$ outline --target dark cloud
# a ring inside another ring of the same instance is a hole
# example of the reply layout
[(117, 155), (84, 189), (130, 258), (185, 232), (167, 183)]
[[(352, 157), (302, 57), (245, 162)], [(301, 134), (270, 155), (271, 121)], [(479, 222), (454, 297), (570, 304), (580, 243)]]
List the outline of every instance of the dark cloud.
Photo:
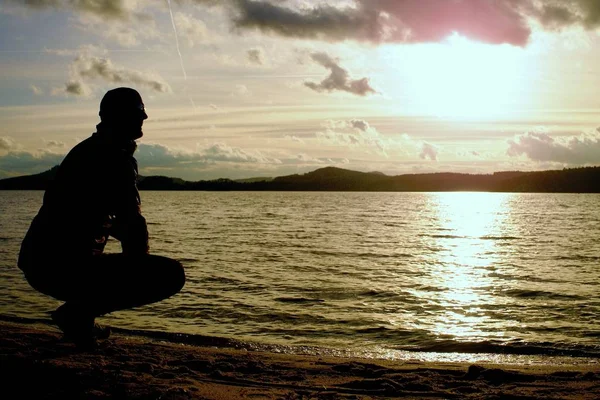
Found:
[(234, 22), (237, 27), (243, 29), (254, 28), (266, 32), (288, 37), (337, 41), (348, 39), (358, 39), (378, 41), (381, 34), (378, 30), (378, 21), (379, 17), (376, 12), (370, 12), (367, 16), (355, 8), (348, 7), (343, 9), (327, 5), (321, 5), (314, 8), (300, 11), (271, 3), (267, 1), (258, 1), (244, 0), (232, 2), (237, 6)]
[(357, 80), (350, 80), (348, 71), (339, 66), (337, 62), (325, 53), (311, 53), (311, 58), (317, 63), (330, 70), (331, 74), (325, 79), (319, 83), (309, 82), (305, 82), (304, 85), (315, 91), (320, 92), (345, 91), (360, 96), (365, 96), (376, 92), (369, 84), (368, 78), (364, 78)]
[(254, 64), (261, 65), (265, 65), (266, 61), (265, 62), (265, 57), (264, 50), (260, 48), (254, 48), (247, 51), (247, 58), (249, 62)]
[(91, 93), (91, 89), (83, 82), (79, 80), (73, 80), (66, 83), (64, 89), (64, 93), (77, 96), (87, 96)]
[(125, 0), (68, 0), (68, 3), (73, 7), (79, 10), (92, 13), (103, 17), (116, 18), (128, 18), (130, 11), (127, 7)]
[(53, 8), (59, 8), (70, 9), (77, 11), (91, 13), (105, 18), (118, 19), (128, 19), (132, 14), (132, 10), (128, 6), (127, 1), (123, 0), (4, 0), (11, 3), (38, 9)]
[(6, 175), (21, 175), (42, 172), (60, 163), (64, 157), (64, 155), (48, 152), (43, 152), (40, 154), (36, 155), (32, 153), (23, 151), (9, 151), (6, 155), (0, 156), (0, 170)]
[(59, 0), (7, 0), (10, 2), (24, 5), (32, 7), (37, 8), (56, 7), (62, 4), (63, 2)]
[[(81, 55), (75, 59), (71, 66), (72, 73), (77, 77), (89, 79), (101, 79), (107, 82), (119, 84), (126, 83), (131, 83), (143, 86), (151, 89), (157, 92), (171, 92), (171, 88), (160, 76), (153, 74), (124, 68), (115, 66), (110, 59), (85, 55)], [(66, 92), (76, 94), (81, 88), (82, 82), (77, 79), (67, 84)]]
[(507, 154), (512, 157), (524, 155), (533, 161), (554, 162), (579, 165), (588, 164), (600, 164), (600, 131), (597, 133), (578, 136), (572, 136), (568, 138), (556, 139), (545, 133), (528, 133), (518, 136), (513, 140), (508, 141), (508, 146)]
[(561, 28), (573, 25), (580, 25), (587, 29), (595, 29), (600, 27), (600, 1), (596, 0), (544, 0), (546, 1), (533, 4), (531, 13), (547, 28)]
[(368, 122), (367, 121), (354, 119), (355, 120), (351, 120), (350, 123), (352, 127), (364, 132), (368, 130), (370, 127)]
[(530, 34), (526, 19), (519, 11), (516, 0), (493, 1), (467, 0), (450, 1), (446, 0), (356, 0), (354, 6), (336, 7), (329, 5), (319, 5), (312, 8), (294, 9), (268, 1), (239, 0), (234, 2), (237, 6), (237, 14), (234, 20), (235, 25), (242, 29), (253, 28), (266, 32), (288, 37), (334, 41), (353, 40), (369, 42), (395, 42), (406, 43), (437, 42), (456, 32), (473, 39), (491, 43), (510, 43), (524, 46)]
[(528, 18), (534, 18), (548, 28), (562, 27), (578, 24), (587, 29), (594, 29), (600, 26), (600, 0), (502, 0), (355, 0), (353, 4), (335, 8), (330, 1), (327, 5), (317, 5), (311, 8), (293, 8), (274, 1), (258, 0), (231, 0), (231, 4), (235, 5), (234, 24), (238, 29), (254, 29), (286, 37), (335, 41), (352, 40), (378, 43), (383, 42), (415, 43), (438, 42), (456, 32), (471, 39), (493, 44), (507, 43), (522, 46), (527, 43), (531, 33)]

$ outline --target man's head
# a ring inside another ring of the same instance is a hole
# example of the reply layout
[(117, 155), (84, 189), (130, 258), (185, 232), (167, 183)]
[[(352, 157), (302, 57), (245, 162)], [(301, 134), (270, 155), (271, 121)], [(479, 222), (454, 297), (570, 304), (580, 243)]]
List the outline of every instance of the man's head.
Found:
[(99, 114), (103, 125), (107, 127), (115, 134), (125, 139), (135, 140), (141, 138), (143, 135), (142, 129), (143, 121), (148, 118), (141, 96), (136, 90), (125, 87), (121, 87), (107, 91), (101, 101)]

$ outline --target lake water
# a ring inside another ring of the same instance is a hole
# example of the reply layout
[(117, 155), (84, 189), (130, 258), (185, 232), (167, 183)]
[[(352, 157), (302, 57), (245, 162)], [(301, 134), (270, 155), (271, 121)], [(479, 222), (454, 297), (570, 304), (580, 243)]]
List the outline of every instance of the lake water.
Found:
[[(115, 313), (101, 321), (124, 329), (188, 334), (240, 340), (277, 351), (308, 352), (410, 359), (565, 362), (597, 363), (600, 353), (600, 194), (414, 193), (264, 192), (142, 192), (143, 211), (149, 223), (151, 252), (179, 259), (186, 268), (187, 282), (182, 292), (169, 300), (132, 311)], [(0, 317), (43, 321), (59, 303), (30, 289), (15, 264), (21, 239), (41, 204), (42, 191), (0, 191)], [(118, 241), (109, 242), (108, 251), (119, 252)]]

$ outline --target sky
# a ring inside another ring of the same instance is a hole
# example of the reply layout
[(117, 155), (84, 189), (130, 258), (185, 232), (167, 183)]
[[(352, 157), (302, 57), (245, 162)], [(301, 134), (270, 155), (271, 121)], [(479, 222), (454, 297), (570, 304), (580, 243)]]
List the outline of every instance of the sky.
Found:
[(57, 165), (72, 147), (95, 132), (99, 103), (106, 90), (121, 86), (133, 87), (141, 93), (149, 116), (136, 153), (141, 175), (163, 175), (191, 180), (283, 176), (331, 166), (360, 171), (378, 171), (390, 175), (433, 172), (489, 173), (510, 170), (545, 170), (600, 165), (600, 0), (147, 0), (0, 0), (0, 178), (38, 173)]

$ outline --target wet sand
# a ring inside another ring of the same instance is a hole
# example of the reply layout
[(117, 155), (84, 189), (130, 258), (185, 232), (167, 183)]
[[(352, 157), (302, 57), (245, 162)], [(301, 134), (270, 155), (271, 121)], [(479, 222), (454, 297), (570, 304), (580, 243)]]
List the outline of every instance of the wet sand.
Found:
[(40, 324), (30, 325), (0, 321), (0, 357), (4, 399), (165, 399), (275, 399), (292, 400), (325, 399), (499, 399), (515, 400), (538, 399), (600, 399), (600, 364), (571, 366), (542, 366), (407, 362), (292, 355), (216, 347), (207, 347), (161, 341), (116, 333), (92, 351), (82, 351), (65, 341), (54, 327)]

